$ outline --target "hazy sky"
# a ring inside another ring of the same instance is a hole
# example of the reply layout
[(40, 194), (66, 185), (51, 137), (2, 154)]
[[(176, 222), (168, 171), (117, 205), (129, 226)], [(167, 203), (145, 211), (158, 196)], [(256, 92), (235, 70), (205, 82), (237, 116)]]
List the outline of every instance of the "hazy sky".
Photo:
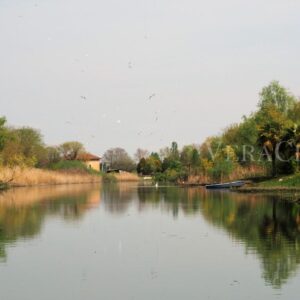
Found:
[(155, 150), (176, 140), (179, 145), (202, 142), (207, 136), (219, 133), (222, 129), (231, 123), (239, 121), (242, 115), (248, 114), (256, 108), (259, 90), (273, 79), (277, 79), (295, 94), (300, 96), (300, 0), (212, 0), (208, 1), (194, 0), (111, 0), (107, 1), (95, 0), (0, 0), (0, 115), (5, 115), (10, 124), (31, 126), (40, 129), (47, 143), (55, 145), (67, 140), (78, 140), (83, 142), (88, 150), (101, 155), (109, 147), (120, 146), (125, 148), (132, 154), (137, 147)]

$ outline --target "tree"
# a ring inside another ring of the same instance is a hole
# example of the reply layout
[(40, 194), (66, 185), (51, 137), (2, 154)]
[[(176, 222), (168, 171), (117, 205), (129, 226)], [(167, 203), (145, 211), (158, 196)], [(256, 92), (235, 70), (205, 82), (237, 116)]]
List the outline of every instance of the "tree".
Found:
[(143, 156), (138, 163), (137, 166), (137, 172), (140, 174), (146, 175), (146, 160)]
[(69, 141), (71, 142), (66, 142), (62, 144), (59, 146), (59, 150), (64, 159), (69, 160), (75, 160), (78, 155), (81, 151), (84, 151), (84, 148), (82, 143), (75, 141)]
[(195, 147), (192, 152), (191, 163), (192, 167), (195, 168), (199, 167), (200, 163), (200, 156), (198, 151)]
[(159, 156), (162, 161), (166, 158), (170, 156), (171, 154), (171, 149), (168, 147), (163, 147), (165, 148), (161, 148), (159, 151)]
[(179, 153), (178, 146), (177, 142), (173, 141), (171, 145), (171, 158), (174, 160), (179, 160)]
[(194, 145), (187, 145), (189, 146), (184, 146), (181, 152), (180, 156), (180, 160), (182, 164), (185, 168), (187, 168), (189, 174), (192, 172), (190, 171), (196, 172), (196, 169), (199, 167), (200, 163), (200, 157), (199, 152)]
[(136, 166), (134, 162), (127, 152), (122, 148), (112, 148), (108, 150), (104, 153), (103, 158), (104, 162), (109, 166), (109, 169), (120, 169), (126, 171), (132, 171), (136, 169)]
[(264, 87), (260, 93), (260, 100), (259, 105), (260, 109), (265, 109), (266, 107), (273, 106), (278, 109), (278, 111), (286, 115), (292, 109), (296, 102), (296, 98), (282, 86), (280, 85), (278, 81), (272, 81), (268, 86)]
[(25, 157), (34, 157), (38, 160), (43, 156), (45, 147), (44, 145), (43, 138), (41, 134), (38, 130), (28, 127), (21, 127), (23, 128), (15, 129), (14, 131), (20, 144), (20, 148), (22, 153)]
[(138, 162), (143, 158), (147, 158), (149, 155), (149, 151), (145, 149), (138, 148), (136, 151), (135, 155), (134, 156), (135, 160)]
[(38, 166), (40, 162), (44, 159), (45, 155), (45, 149), (43, 141), (42, 136), (38, 130), (28, 127), (24, 127), (20, 128), (7, 128), (7, 136), (5, 144), (2, 150), (2, 160), (4, 164), (13, 167), (17, 165), (22, 166), (30, 166), (28, 167)]
[(49, 164), (59, 162), (61, 159), (62, 158), (60, 154), (59, 148), (57, 147), (48, 146), (46, 149), (46, 163)]
[(0, 117), (0, 151), (4, 149), (3, 148), (5, 144), (5, 142), (7, 138), (7, 130), (5, 126), (6, 120), (4, 117)]
[(300, 125), (300, 101), (297, 101), (293, 107), (289, 110), (288, 115), (288, 116), (295, 124)]
[(267, 159), (271, 160), (272, 164), (272, 176), (275, 177), (277, 172), (276, 167), (277, 156), (279, 149), (278, 147), (283, 140), (287, 132), (287, 129), (293, 125), (291, 121), (273, 104), (269, 104), (271, 105), (266, 106), (259, 112), (258, 123), (258, 137), (257, 142), (260, 147), (262, 147), (263, 153)]
[(243, 165), (249, 165), (253, 163), (253, 161), (258, 159), (260, 154), (260, 149), (257, 145), (258, 130), (257, 129), (255, 115), (251, 115), (250, 117), (243, 117), (243, 121), (238, 124), (234, 124), (226, 128), (222, 136), (222, 143), (225, 145), (230, 145), (234, 148), (239, 162)]
[(210, 170), (210, 172), (213, 178), (217, 180), (221, 180), (222, 181), (224, 177), (226, 177), (230, 175), (234, 169), (237, 162), (237, 158), (234, 150), (231, 146), (227, 145), (219, 151), (216, 154), (213, 161), (213, 166)]

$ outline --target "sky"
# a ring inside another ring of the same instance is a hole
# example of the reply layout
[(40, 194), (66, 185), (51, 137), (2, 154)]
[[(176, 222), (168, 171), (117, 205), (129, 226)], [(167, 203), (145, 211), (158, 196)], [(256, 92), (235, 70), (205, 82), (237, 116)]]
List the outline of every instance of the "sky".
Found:
[(35, 127), (40, 130), (47, 144), (54, 145), (73, 140), (81, 141), (90, 152), (101, 155), (110, 147), (123, 147), (132, 155), (138, 147), (153, 151), (177, 141), (179, 146), (203, 142), (207, 136), (218, 134), (231, 123), (240, 122), (242, 115), (247, 115), (256, 109), (261, 88), (273, 80), (278, 80), (296, 96), (300, 96), (300, 1), (296, 0), (212, 0), (208, 1), (198, 0), (112, 0), (108, 1), (96, 0), (0, 0), (0, 114), (6, 117), (10, 125)]

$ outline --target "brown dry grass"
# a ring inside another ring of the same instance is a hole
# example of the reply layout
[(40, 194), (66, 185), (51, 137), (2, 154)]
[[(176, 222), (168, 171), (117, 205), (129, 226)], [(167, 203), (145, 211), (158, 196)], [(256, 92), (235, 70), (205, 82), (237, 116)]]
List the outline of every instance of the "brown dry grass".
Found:
[[(260, 177), (265, 176), (267, 175), (267, 171), (265, 168), (258, 166), (252, 166), (248, 167), (238, 167), (228, 176), (223, 178), (223, 182), (236, 180), (243, 179), (247, 178), (248, 179), (256, 177)], [(195, 175), (189, 176), (188, 181), (189, 184), (198, 184), (211, 183), (215, 182), (215, 180), (209, 176), (205, 175), (201, 174), (203, 175)]]
[(117, 181), (122, 182), (131, 182), (135, 181), (135, 182), (140, 180), (139, 176), (136, 174), (127, 172), (124, 172), (115, 174), (114, 175), (117, 180)]
[(4, 167), (0, 169), (0, 181), (6, 182), (10, 181), (10, 185), (15, 186), (24, 186), (47, 185), (65, 184), (86, 183), (95, 183), (101, 181), (101, 177), (93, 175), (85, 174), (78, 174), (63, 172), (31, 168), (33, 169), (25, 168), (25, 169), (17, 167), (12, 169)]

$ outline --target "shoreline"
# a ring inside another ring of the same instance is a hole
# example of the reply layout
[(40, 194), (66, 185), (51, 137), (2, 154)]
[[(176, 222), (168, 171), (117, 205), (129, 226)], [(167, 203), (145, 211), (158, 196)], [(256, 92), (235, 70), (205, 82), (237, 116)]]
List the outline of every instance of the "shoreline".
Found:
[(18, 168), (13, 169), (7, 168), (2, 168), (0, 171), (0, 190), (6, 190), (7, 188), (20, 187), (48, 186), (60, 185), (92, 183), (102, 183), (102, 176), (98, 175), (92, 175), (87, 173), (83, 173), (77, 172), (78, 173), (66, 172), (54, 171), (50, 170), (33, 168), (24, 168), (26, 169)]
[(281, 187), (283, 186), (277, 187), (264, 187), (255, 186), (251, 187), (243, 187), (235, 189), (231, 189), (232, 191), (242, 193), (287, 193), (296, 192), (300, 193), (300, 187)]

